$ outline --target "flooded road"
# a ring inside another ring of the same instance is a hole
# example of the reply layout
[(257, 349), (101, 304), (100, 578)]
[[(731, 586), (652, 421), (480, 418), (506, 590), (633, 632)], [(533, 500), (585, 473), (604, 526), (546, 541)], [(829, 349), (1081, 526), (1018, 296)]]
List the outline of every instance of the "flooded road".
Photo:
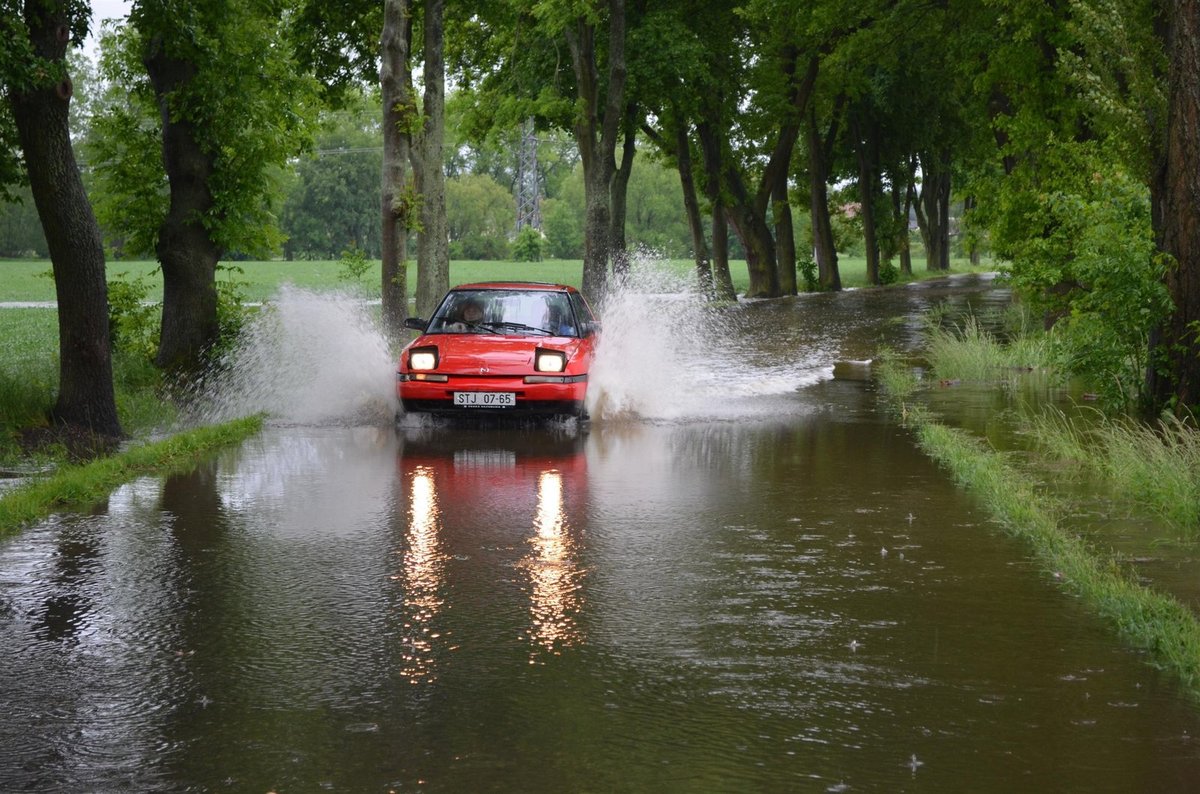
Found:
[[(1008, 298), (985, 283), (968, 282), (747, 305), (692, 321), (688, 300), (644, 295), (605, 313), (607, 359), (597, 364), (595, 420), (587, 433), (571, 426), (485, 429), (359, 420), (378, 395), (357, 383), (333, 402), (356, 421), (314, 421), (310, 403), (254, 439), (186, 475), (133, 481), (89, 515), (60, 516), (0, 544), (0, 791), (182, 791), (1189, 791), (1200, 778), (1200, 711), (1071, 599), (881, 412), (864, 363), (881, 340), (902, 348), (916, 341), (917, 313), (940, 301), (1000, 305)], [(664, 329), (646, 349), (648, 325)], [(241, 394), (271, 393), (261, 382)]]

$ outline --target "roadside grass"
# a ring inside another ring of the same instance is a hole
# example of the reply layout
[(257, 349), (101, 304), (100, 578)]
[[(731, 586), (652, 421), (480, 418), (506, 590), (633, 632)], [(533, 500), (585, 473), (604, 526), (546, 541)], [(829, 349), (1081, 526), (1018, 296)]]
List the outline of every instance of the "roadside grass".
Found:
[(0, 357), (0, 464), (10, 464), (21, 456), (16, 434), (21, 429), (43, 425), (53, 401), (58, 382), (58, 350), (57, 311), (48, 309), (14, 309), (0, 311), (0, 338), (5, 341)]
[(1175, 598), (1140, 584), (1132, 572), (1122, 568), (1112, 556), (1096, 549), (1078, 537), (1062, 530), (1055, 509), (1046, 496), (1029, 487), (1024, 477), (1005, 462), (1004, 457), (964, 431), (919, 419), (916, 428), (922, 448), (950, 471), (957, 480), (974, 492), (1009, 532), (1028, 542), (1041, 564), (1066, 591), (1077, 596), (1114, 627), (1128, 643), (1151, 654), (1154, 664), (1178, 677), (1193, 699), (1200, 699), (1200, 622), (1192, 609)]
[[(1200, 701), (1200, 620), (1188, 605), (1139, 581), (1134, 571), (1120, 563), (1115, 556), (1063, 528), (1064, 511), (1050, 488), (1035, 489), (1027, 471), (1014, 465), (1008, 456), (970, 432), (941, 424), (921, 403), (923, 380), (913, 376), (911, 362), (886, 349), (877, 357), (877, 378), (887, 404), (905, 426), (912, 428), (922, 449), (974, 494), (1007, 531), (1026, 542), (1039, 563), (1065, 591), (1077, 596), (1133, 646), (1148, 652), (1154, 665), (1177, 676), (1190, 697)], [(1128, 420), (1106, 419), (1085, 423), (1069, 418), (1057, 409), (1045, 409), (1026, 420), (1027, 430), (1035, 439), (1040, 458), (1022, 465), (1042, 466), (1059, 459), (1106, 476), (1129, 502), (1155, 508), (1189, 538), (1195, 540), (1200, 462), (1200, 434), (1182, 422), (1141, 425)], [(928, 357), (936, 378), (959, 377), (969, 372), (985, 372), (1008, 359), (1001, 352), (980, 350), (987, 344), (1001, 346), (993, 337), (990, 342), (972, 332), (961, 343), (968, 351), (932, 350)], [(953, 347), (951, 338), (941, 337), (943, 348)], [(956, 371), (964, 358), (973, 363)]]
[(249, 417), (222, 424), (181, 432), (164, 440), (137, 445), (111, 456), (100, 458), (83, 465), (62, 465), (49, 477), (35, 479), (0, 495), (0, 536), (16, 531), (26, 524), (62, 510), (79, 510), (101, 501), (116, 487), (139, 476), (158, 475), (189, 469), (222, 447), (237, 443), (261, 430), (262, 418)]
[[(15, 467), (19, 464), (67, 458), (65, 452), (53, 448), (40, 450), (30, 459), (20, 442), (19, 433), (24, 430), (46, 426), (48, 414), (54, 403), (58, 386), (58, 334), (56, 310), (41, 308), (0, 309), (0, 338), (6, 342), (0, 354), (0, 466)], [(147, 361), (119, 353), (114, 356), (114, 384), (119, 418), (125, 431), (132, 436), (138, 437), (174, 424), (178, 414), (171, 401), (161, 398), (161, 374)]]
[(1100, 477), (1120, 496), (1149, 511), (1177, 531), (1184, 541), (1200, 540), (1200, 432), (1171, 414), (1149, 425), (1124, 418), (1109, 418), (1098, 413), (1093, 421), (1082, 423), (1051, 407), (1029, 419), (1028, 431), (1045, 453)]
[(1048, 372), (1054, 370), (1046, 335), (1031, 332), (1028, 314), (1018, 307), (999, 316), (982, 318), (974, 315), (951, 322), (942, 317), (928, 317), (925, 331), (927, 356), (940, 379), (947, 380), (1013, 385), (1017, 379), (1026, 373), (1034, 371)]

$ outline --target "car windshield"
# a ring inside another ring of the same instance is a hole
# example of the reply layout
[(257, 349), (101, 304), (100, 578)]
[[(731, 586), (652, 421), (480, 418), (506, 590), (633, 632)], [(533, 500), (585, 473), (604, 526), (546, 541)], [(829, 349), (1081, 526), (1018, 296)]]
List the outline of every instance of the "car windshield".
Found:
[(578, 336), (578, 327), (568, 295), (564, 292), (524, 290), (488, 289), (484, 290), (455, 290), (449, 293), (436, 311), (427, 328), (427, 333), (481, 333), (550, 336)]

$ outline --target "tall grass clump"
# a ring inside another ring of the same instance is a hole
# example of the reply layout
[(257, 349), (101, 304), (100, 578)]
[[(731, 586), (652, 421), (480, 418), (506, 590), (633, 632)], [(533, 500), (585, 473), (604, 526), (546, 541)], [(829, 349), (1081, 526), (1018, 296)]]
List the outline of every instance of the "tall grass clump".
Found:
[(920, 385), (920, 378), (912, 365), (901, 357), (895, 350), (885, 347), (878, 351), (874, 360), (873, 370), (876, 380), (894, 402), (901, 402), (907, 399), (917, 391)]
[(1200, 539), (1200, 431), (1172, 415), (1148, 424), (1121, 417), (1113, 418), (1097, 414), (1097, 421), (1081, 426), (1080, 420), (1069, 418), (1056, 409), (1048, 409), (1029, 420), (1029, 428), (1041, 448), (1061, 460), (1070, 461), (1103, 478), (1118, 495), (1154, 513), (1190, 540)]
[(926, 331), (926, 349), (931, 365), (940, 378), (972, 382), (1012, 384), (1021, 374), (1036, 370), (1050, 370), (1050, 358), (1045, 337), (1023, 325), (1006, 333), (1007, 341), (1003, 341), (976, 316), (970, 315), (959, 323), (930, 322)]

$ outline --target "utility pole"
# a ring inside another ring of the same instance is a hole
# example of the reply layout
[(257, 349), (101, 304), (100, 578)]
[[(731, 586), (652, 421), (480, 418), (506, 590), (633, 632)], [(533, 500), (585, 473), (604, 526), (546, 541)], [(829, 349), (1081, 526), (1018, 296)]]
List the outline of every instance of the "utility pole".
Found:
[(540, 231), (541, 225), (537, 164), (537, 138), (533, 118), (528, 118), (522, 126), (518, 156), (516, 190), (517, 211), (516, 220), (516, 229), (518, 233), (526, 227), (531, 227)]

